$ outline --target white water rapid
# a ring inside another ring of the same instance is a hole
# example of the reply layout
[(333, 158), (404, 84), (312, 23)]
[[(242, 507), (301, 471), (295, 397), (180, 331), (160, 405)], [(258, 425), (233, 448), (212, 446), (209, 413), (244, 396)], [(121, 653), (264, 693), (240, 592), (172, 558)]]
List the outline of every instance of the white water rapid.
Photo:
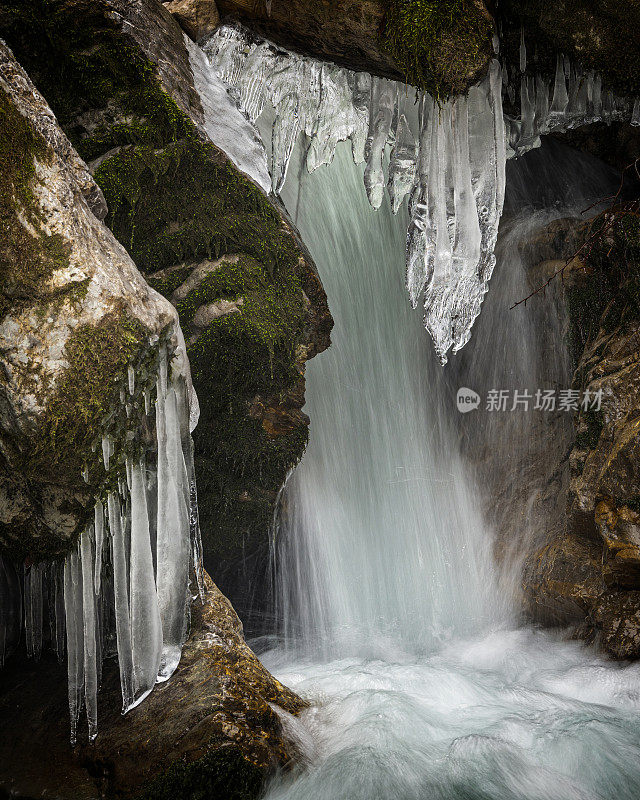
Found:
[[(454, 404), (458, 386), (500, 380), (513, 389), (542, 378), (562, 386), (567, 365), (562, 355), (545, 360), (532, 337), (542, 320), (550, 338), (559, 324), (552, 305), (508, 310), (526, 286), (516, 246), (519, 234), (566, 212), (558, 208), (538, 215), (524, 207), (539, 185), (523, 163), (511, 174), (517, 190), (507, 202), (510, 218), (504, 243), (500, 242), (492, 301), (485, 310), (472, 344), (442, 369), (404, 295), (402, 245), (407, 218), (394, 218), (387, 197), (374, 213), (360, 189), (364, 169), (353, 164), (348, 145), (339, 144), (332, 165), (309, 176), (296, 147), (282, 196), (319, 268), (335, 320), (332, 348), (308, 364), (306, 409), (312, 420), (310, 448), (283, 492), (275, 552), (279, 607), (285, 635), (261, 657), (278, 678), (308, 699), (312, 707), (297, 720), (284, 720), (307, 760), (294, 773), (278, 777), (267, 789), (268, 800), (635, 800), (640, 794), (640, 666), (609, 663), (587, 647), (532, 628), (518, 628), (509, 582), (501, 581), (493, 564), (493, 533), (483, 515), (486, 487), (474, 485), (474, 471), (462, 460), (460, 439), (473, 429), (473, 414), (465, 415), (466, 432)], [(498, 462), (510, 458), (509, 445), (527, 437), (527, 424), (488, 419), (485, 413), (474, 436)], [(562, 204), (573, 197), (572, 213), (579, 213), (585, 198), (571, 176), (556, 165), (577, 166), (561, 153), (541, 180), (558, 175), (550, 190)], [(608, 190), (607, 175), (584, 193), (594, 199)], [(526, 157), (545, 160), (544, 149)]]

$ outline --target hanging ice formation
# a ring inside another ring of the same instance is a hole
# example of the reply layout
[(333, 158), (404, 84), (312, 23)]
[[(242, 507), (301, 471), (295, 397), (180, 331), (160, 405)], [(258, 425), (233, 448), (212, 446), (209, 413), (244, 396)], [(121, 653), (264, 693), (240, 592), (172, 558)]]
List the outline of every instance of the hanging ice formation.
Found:
[(45, 637), (63, 661), (66, 641), (71, 738), (74, 743), (81, 710), (85, 708), (90, 741), (97, 735), (97, 700), (103, 657), (118, 654), (124, 714), (148, 696), (156, 683), (167, 680), (176, 669), (187, 634), (192, 591), (203, 595), (200, 534), (198, 523), (191, 432), (197, 420), (197, 400), (191, 388), (183, 357), (168, 358), (165, 343), (157, 350), (157, 363), (142, 375), (130, 368), (120, 397), (124, 410), (111, 416), (127, 420), (129, 433), (123, 435), (128, 443), (137, 434), (139, 447), (116, 449), (118, 434), (112, 426), (95, 448), (110, 476), (121, 475), (96, 503), (91, 521), (63, 563), (35, 564), (25, 567), (22, 593), (18, 576), (9, 560), (0, 560), (0, 663), (20, 638), (21, 605), (24, 609), (24, 629), (28, 656), (39, 657)]
[[(408, 195), (409, 222), (407, 237), (407, 288), (414, 308), (423, 297), (426, 325), (443, 364), (450, 349), (457, 352), (469, 339), (473, 323), (479, 312), (495, 262), (493, 254), (504, 199), (506, 159), (540, 145), (540, 135), (602, 120), (607, 122), (631, 117), (631, 123), (640, 125), (640, 100), (631, 109), (629, 102), (603, 90), (601, 78), (559, 56), (552, 86), (540, 75), (527, 75), (527, 47), (522, 31), (518, 66), (509, 67), (494, 60), (486, 78), (463, 97), (438, 105), (430, 96), (405, 85), (289, 53), (266, 41), (259, 41), (239, 26), (223, 26), (203, 45), (210, 62), (249, 121), (256, 124), (267, 102), (276, 110), (272, 131), (270, 168), (273, 192), (281, 192), (295, 143), (302, 133), (306, 138), (306, 166), (310, 172), (332, 160), (338, 142), (350, 139), (355, 163), (365, 162), (364, 183), (371, 206), (380, 208), (386, 187), (394, 214)], [(519, 90), (520, 118), (503, 117), (502, 92), (508, 95), (512, 106), (517, 106)], [(385, 170), (387, 147), (390, 159)]]
[[(398, 212), (405, 197), (409, 196), (409, 224), (407, 238), (407, 287), (414, 308), (423, 297), (426, 327), (432, 337), (439, 359), (446, 364), (448, 350), (458, 351), (468, 340), (495, 264), (493, 253), (504, 198), (505, 176), (505, 137), (501, 97), (500, 65), (494, 61), (484, 82), (472, 88), (468, 96), (439, 106), (429, 95), (401, 84), (278, 50), (271, 43), (254, 41), (240, 27), (220, 28), (204, 47), (211, 63), (251, 122), (256, 122), (267, 101), (276, 109), (272, 135), (271, 171), (273, 191), (278, 194), (284, 184), (292, 151), (301, 132), (307, 137), (306, 166), (310, 172), (332, 161), (337, 143), (350, 138), (355, 163), (365, 162), (364, 183), (371, 206), (380, 208), (386, 187), (394, 213)], [(387, 145), (391, 148), (389, 163), (385, 170)]]
[(597, 122), (609, 122), (629, 120), (632, 125), (640, 125), (640, 102), (637, 98), (632, 108), (628, 99), (619, 97), (609, 90), (604, 90), (601, 76), (593, 71), (585, 71), (577, 64), (572, 63), (567, 56), (557, 55), (555, 73), (551, 82), (539, 73), (534, 75), (527, 71), (527, 53), (525, 37), (522, 31), (518, 67), (503, 65), (503, 91), (512, 105), (516, 105), (519, 96), (520, 117), (505, 116), (508, 138), (508, 156), (522, 154), (540, 145), (540, 136), (552, 132), (560, 132)]

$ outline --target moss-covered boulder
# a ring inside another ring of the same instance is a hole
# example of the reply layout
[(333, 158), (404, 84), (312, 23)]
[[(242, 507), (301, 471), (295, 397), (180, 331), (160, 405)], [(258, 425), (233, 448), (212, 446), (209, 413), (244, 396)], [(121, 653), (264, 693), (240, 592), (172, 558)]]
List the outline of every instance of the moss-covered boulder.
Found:
[(100, 436), (108, 434), (124, 448), (127, 419), (118, 396), (130, 366), (140, 373), (148, 365), (161, 336), (177, 337), (177, 316), (172, 306), (147, 285), (129, 256), (95, 214), (103, 217), (106, 209), (101, 191), (59, 127), (46, 103), (4, 44), (0, 44), (0, 223), (3, 227), (0, 248), (0, 359), (2, 370), (0, 413), (0, 548), (16, 557), (38, 560), (66, 552), (83, 524), (94, 493), (110, 478), (98, 456)]

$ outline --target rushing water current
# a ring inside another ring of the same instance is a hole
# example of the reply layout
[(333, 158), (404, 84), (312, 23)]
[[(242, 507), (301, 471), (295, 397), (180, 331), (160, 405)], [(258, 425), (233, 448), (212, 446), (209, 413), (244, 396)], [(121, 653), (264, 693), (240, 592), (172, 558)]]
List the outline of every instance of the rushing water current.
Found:
[[(512, 582), (497, 575), (493, 558), (494, 534), (483, 513), (488, 490), (462, 453), (462, 434), (486, 449), (488, 462), (506, 460), (527, 435), (526, 423), (487, 421), (479, 408), (476, 439), (472, 413), (463, 418), (456, 409), (456, 391), (461, 384), (485, 389), (501, 379), (507, 388), (530, 388), (540, 377), (540, 325), (553, 337), (560, 324), (549, 307), (540, 320), (524, 307), (508, 311), (526, 288), (514, 241), (532, 227), (530, 210), (522, 211), (548, 176), (512, 168), (511, 233), (503, 237), (494, 284), (468, 347), (443, 370), (434, 355), (418, 314), (409, 308), (403, 284), (406, 219), (393, 217), (386, 201), (378, 212), (371, 211), (361, 190), (362, 171), (352, 163), (347, 145), (339, 145), (334, 164), (309, 176), (295, 152), (282, 197), (319, 269), (336, 323), (332, 347), (307, 365), (307, 411), (311, 419), (311, 446), (283, 493), (275, 557), (279, 617), (285, 626), (279, 643), (262, 654), (263, 662), (277, 677), (309, 700), (311, 709), (285, 723), (303, 754), (303, 766), (271, 783), (266, 796), (291, 800), (574, 800), (640, 798), (640, 666), (614, 665), (584, 646), (517, 624)], [(607, 193), (609, 175), (590, 187), (556, 186), (560, 204), (572, 198), (575, 212), (583, 201)], [(544, 367), (559, 386), (568, 379), (559, 341), (559, 353)], [(544, 219), (563, 215), (553, 208)], [(572, 167), (561, 153), (559, 163)]]

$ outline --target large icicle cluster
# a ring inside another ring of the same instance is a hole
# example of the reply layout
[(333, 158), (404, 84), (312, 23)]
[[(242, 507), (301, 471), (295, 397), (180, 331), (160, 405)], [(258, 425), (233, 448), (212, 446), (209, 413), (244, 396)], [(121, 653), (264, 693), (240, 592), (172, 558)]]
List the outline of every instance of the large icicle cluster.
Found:
[[(495, 61), (486, 79), (467, 96), (438, 106), (434, 99), (407, 86), (279, 50), (267, 42), (256, 42), (238, 27), (223, 27), (205, 44), (205, 52), (251, 122), (256, 122), (267, 101), (276, 109), (272, 135), (271, 171), (273, 191), (279, 193), (284, 184), (291, 155), (300, 133), (306, 136), (306, 165), (309, 171), (331, 162), (338, 142), (350, 139), (355, 163), (365, 162), (364, 183), (369, 201), (374, 208), (380, 208), (386, 187), (394, 214), (398, 212), (405, 197), (409, 195), (409, 223), (407, 239), (407, 286), (413, 306), (424, 298), (426, 328), (432, 336), (438, 356), (444, 364), (449, 350), (457, 351), (466, 343), (485, 294), (495, 261), (493, 253), (504, 198), (505, 138), (501, 97), (501, 72)], [(387, 146), (391, 149), (388, 167), (385, 154)]]
[(601, 121), (608, 123), (616, 121), (629, 120), (632, 125), (640, 125), (640, 99), (636, 99), (633, 105), (625, 98), (619, 97), (610, 90), (604, 90), (601, 76), (593, 71), (585, 71), (566, 56), (558, 55), (554, 79), (550, 82), (540, 74), (533, 75), (527, 74), (527, 48), (523, 30), (521, 35), (519, 64), (510, 67), (503, 63), (503, 89), (512, 105), (520, 105), (520, 118), (506, 117), (509, 150), (507, 155), (520, 155), (540, 145), (540, 136), (552, 132), (560, 132)]
[[(0, 624), (0, 661), (20, 637), (20, 609), (23, 604), (27, 655), (38, 658), (45, 638), (62, 661), (65, 651), (65, 630), (72, 743), (75, 739), (81, 709), (85, 707), (90, 741), (97, 735), (97, 698), (104, 656), (118, 654), (124, 714), (138, 704), (150, 693), (157, 682), (166, 681), (176, 669), (188, 630), (192, 584), (202, 596), (204, 590), (191, 433), (195, 398), (177, 358), (173, 370), (162, 343), (152, 375), (140, 376), (130, 367), (127, 386), (121, 392), (121, 402), (130, 423), (127, 442), (138, 436), (138, 445), (119, 455), (123, 468), (120, 477), (114, 461), (114, 433), (105, 433), (100, 444), (104, 470), (108, 479), (103, 497), (96, 502), (92, 519), (65, 561), (25, 566), (22, 593), (14, 566), (7, 560), (0, 561), (0, 599), (3, 603)], [(145, 378), (136, 387), (136, 377)]]
[[(600, 121), (628, 120), (640, 126), (640, 99), (632, 103), (604, 90), (600, 76), (571, 63), (567, 57), (558, 56), (555, 77), (551, 84), (540, 75), (528, 75), (526, 44), (522, 34), (519, 64), (510, 68), (494, 61), (485, 80), (470, 90), (468, 96), (438, 104), (429, 95), (400, 84), (293, 54), (251, 36), (239, 26), (222, 26), (203, 47), (213, 67), (250, 122), (256, 123), (268, 101), (275, 111), (272, 133), (270, 170), (274, 193), (282, 191), (294, 145), (304, 135), (307, 168), (310, 172), (332, 161), (338, 141), (350, 140), (355, 163), (366, 162), (363, 181), (370, 204), (377, 209), (382, 204), (386, 187), (393, 212), (397, 213), (408, 195), (407, 288), (414, 308), (423, 297), (426, 325), (442, 363), (446, 363), (449, 350), (458, 351), (469, 339), (473, 323), (479, 312), (495, 262), (493, 254), (504, 199), (506, 159), (540, 146), (540, 135)], [(512, 106), (521, 105), (520, 118), (503, 117), (502, 92), (508, 95)]]

